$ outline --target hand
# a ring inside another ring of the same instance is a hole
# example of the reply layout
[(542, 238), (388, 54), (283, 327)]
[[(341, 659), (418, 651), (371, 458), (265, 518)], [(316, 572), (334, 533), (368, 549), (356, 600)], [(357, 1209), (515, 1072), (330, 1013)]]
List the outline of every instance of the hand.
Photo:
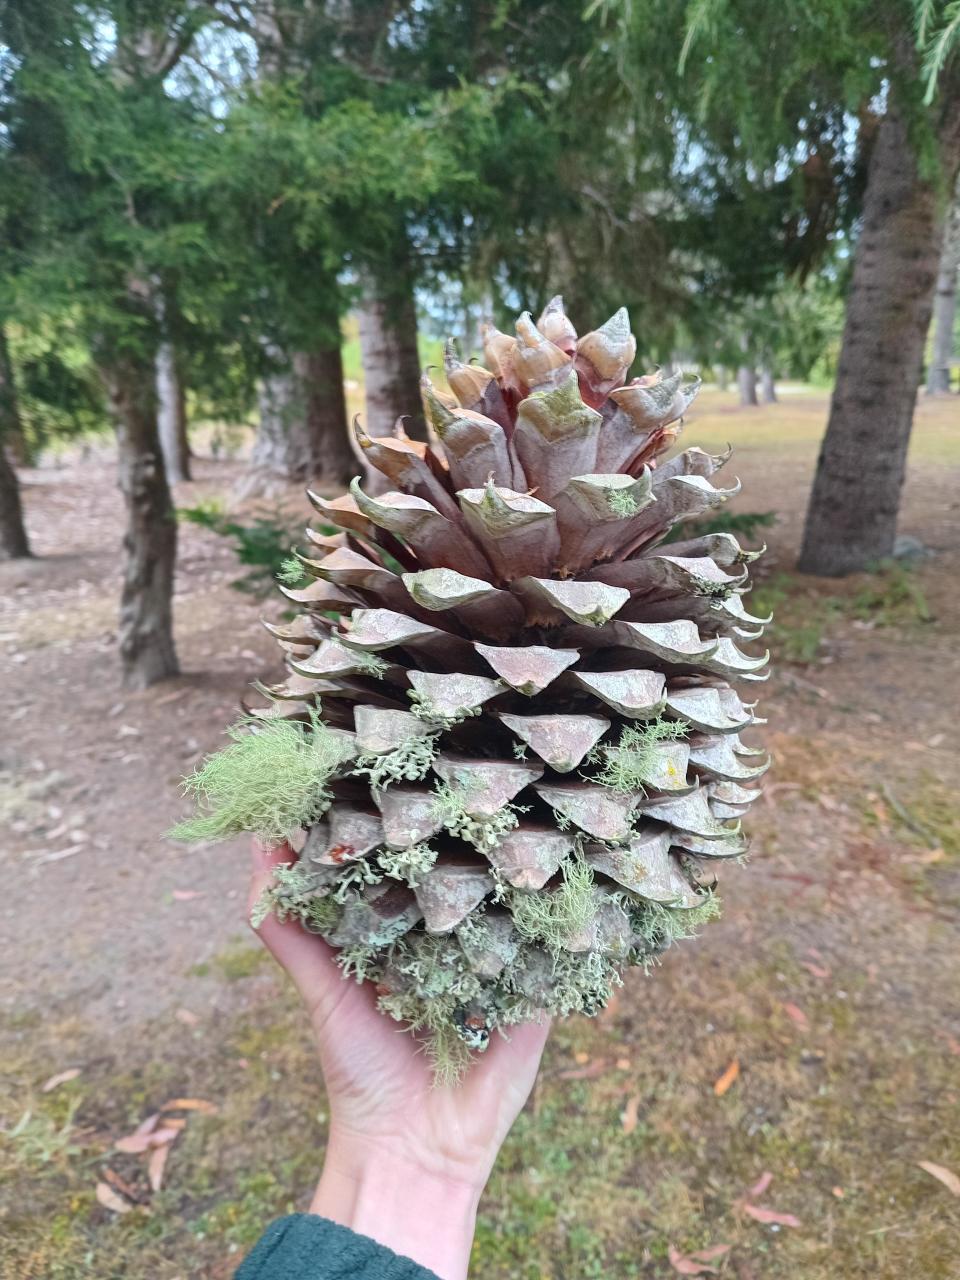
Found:
[[(307, 1009), (316, 1039), (330, 1106), (330, 1133), (323, 1172), (310, 1210), (352, 1228), (433, 1270), (444, 1280), (461, 1280), (466, 1276), (477, 1203), (501, 1145), (532, 1089), (550, 1026), (529, 1024), (512, 1029), (508, 1040), (496, 1034), (458, 1086), (434, 1086), (429, 1058), (418, 1040), (376, 1009), (376, 995), (370, 984), (344, 979), (330, 946), (292, 921), (281, 923), (269, 915), (257, 933), (294, 982)], [(295, 860), (289, 845), (265, 850), (255, 843), (250, 908), (269, 884), (275, 867)]]

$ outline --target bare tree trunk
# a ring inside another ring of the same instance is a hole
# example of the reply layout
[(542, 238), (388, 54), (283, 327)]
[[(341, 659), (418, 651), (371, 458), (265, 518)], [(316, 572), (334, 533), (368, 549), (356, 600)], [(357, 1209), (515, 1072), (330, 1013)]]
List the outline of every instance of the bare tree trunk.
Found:
[(3, 329), (0, 325), (0, 559), (28, 558), (31, 553), (24, 523), (19, 484), (14, 468), (7, 453), (7, 446), (13, 448), (17, 440), (22, 441), (22, 428), (12, 367)]
[(320, 348), (305, 357), (307, 388), (307, 418), (316, 447), (312, 478), (319, 488), (343, 489), (358, 472), (347, 432), (347, 411), (341, 346), (337, 344)]
[(760, 367), (760, 398), (762, 403), (767, 404), (777, 403), (778, 398), (776, 393), (774, 376), (772, 368), (769, 363), (765, 362)]
[(958, 191), (946, 223), (933, 304), (933, 334), (931, 358), (926, 387), (928, 394), (950, 393), (951, 364), (954, 354), (954, 329), (956, 310), (957, 276), (960, 268), (960, 191)]
[(404, 416), (404, 429), (413, 439), (426, 440), (427, 436), (420, 398), (420, 365), (417, 344), (417, 325), (412, 273), (391, 264), (389, 268), (366, 275), (363, 299), (358, 307), (359, 329), (365, 384), (365, 429), (370, 436), (380, 437), (392, 434), (398, 417)]
[[(835, 576), (861, 570), (893, 552), (901, 490), (942, 239), (943, 222), (933, 181), (921, 176), (909, 126), (891, 94), (887, 112), (878, 128), (869, 162), (862, 230), (857, 244), (842, 345), (827, 430), (820, 451), (799, 562), (800, 571)], [(952, 191), (960, 156), (960, 102), (945, 95), (945, 121), (941, 134), (944, 175)]]
[(102, 369), (117, 429), (120, 486), (125, 499), (128, 521), (124, 542), (126, 554), (120, 613), (119, 636), (124, 686), (138, 690), (179, 673), (173, 637), (172, 598), (177, 536), (176, 520), (158, 438), (153, 368), (149, 360), (129, 356), (114, 360)]
[(754, 406), (758, 405), (756, 371), (752, 365), (745, 364), (738, 367), (737, 378), (741, 406)]
[[(340, 343), (291, 355), (287, 368), (279, 368), (263, 378), (259, 396), (260, 423), (251, 459), (251, 471), (240, 486), (244, 494), (268, 491), (277, 483), (316, 483), (321, 487), (344, 487), (358, 470), (347, 438), (346, 409)], [(274, 350), (270, 354), (279, 361), (279, 354)]]
[(181, 380), (176, 349), (172, 342), (164, 341), (159, 346), (156, 359), (157, 418), (160, 443), (168, 480), (171, 485), (190, 480), (190, 457), (187, 433), (185, 389)]

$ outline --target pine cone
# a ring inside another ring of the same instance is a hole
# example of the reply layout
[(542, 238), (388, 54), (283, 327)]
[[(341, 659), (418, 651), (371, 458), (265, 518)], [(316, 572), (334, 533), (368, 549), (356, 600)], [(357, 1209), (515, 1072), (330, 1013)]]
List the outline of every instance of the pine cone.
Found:
[[(661, 464), (700, 381), (655, 375), (624, 381), (636, 352), (625, 309), (579, 341), (557, 297), (536, 322), (522, 315), (515, 339), (491, 329), (484, 340), (488, 369), (462, 364), (449, 344), (444, 365), (452, 397), (423, 381), (424, 403), (438, 446), (356, 432), (369, 463), (387, 478), (392, 491), (373, 497), (355, 480), (348, 496), (310, 499), (335, 536), (306, 531), (315, 552), (298, 558), (311, 585), (283, 591), (301, 612), (291, 626), (271, 629), (287, 654), (291, 675), (229, 752), (277, 750), (275, 759), (256, 756), (260, 790), (290, 786), (286, 809), (272, 795), (269, 816), (235, 812), (231, 823), (279, 839), (298, 821), (308, 830), (296, 866), (281, 872), (265, 906), (296, 917), (339, 949), (344, 972), (376, 983), (381, 1010), (410, 1027), (430, 1031), (439, 1071), (457, 1074), (465, 1051), (483, 1049), (493, 1029), (550, 1014), (599, 1011), (627, 965), (644, 964), (716, 911), (710, 866), (746, 851), (739, 825), (767, 765), (738, 736), (756, 718), (730, 682), (760, 680), (768, 657), (747, 656), (738, 643), (759, 639), (765, 623), (743, 607), (749, 554), (726, 532), (663, 545), (674, 525), (704, 516), (739, 490), (718, 488), (710, 480), (724, 461), (693, 447)], [(215, 808), (222, 797), (203, 770), (193, 782)]]

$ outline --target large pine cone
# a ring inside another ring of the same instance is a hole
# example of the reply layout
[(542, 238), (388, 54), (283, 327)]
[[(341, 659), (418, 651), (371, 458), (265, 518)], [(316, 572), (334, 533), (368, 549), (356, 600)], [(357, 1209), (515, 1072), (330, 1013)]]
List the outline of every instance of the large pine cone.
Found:
[(331, 501), (309, 495), (336, 537), (307, 532), (318, 553), (301, 559), (312, 585), (285, 593), (302, 611), (291, 627), (275, 630), (293, 670), (266, 715), (312, 717), (310, 733), (336, 733), (345, 758), (328, 786), (333, 803), (306, 836), (297, 866), (280, 877), (271, 902), (338, 946), (345, 971), (376, 982), (384, 1012), (433, 1033), (442, 1068), (465, 1046), (482, 1049), (492, 1029), (549, 1013), (597, 1012), (626, 964), (643, 964), (715, 909), (709, 865), (745, 852), (738, 819), (759, 792), (750, 785), (766, 767), (738, 736), (755, 718), (730, 681), (759, 679), (767, 658), (742, 653), (739, 641), (759, 639), (765, 622), (744, 610), (747, 554), (728, 533), (663, 544), (674, 525), (704, 516), (738, 490), (715, 488), (710, 479), (724, 460), (692, 448), (660, 465), (699, 382), (657, 375), (623, 381), (636, 353), (625, 310), (578, 341), (558, 297), (535, 323), (521, 316), (516, 339), (488, 329), (484, 350), (490, 370), (462, 364), (448, 347), (445, 370), (455, 399), (423, 382), (427, 414), (441, 447), (357, 435), (368, 459), (393, 489), (373, 497), (355, 480), (350, 494)]

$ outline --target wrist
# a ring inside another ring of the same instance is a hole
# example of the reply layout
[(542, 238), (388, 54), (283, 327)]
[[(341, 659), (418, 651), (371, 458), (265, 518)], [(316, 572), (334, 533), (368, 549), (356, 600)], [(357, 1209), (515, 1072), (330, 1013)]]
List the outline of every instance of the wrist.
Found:
[(309, 1210), (373, 1239), (433, 1272), (443, 1280), (464, 1280), (467, 1274), (478, 1203), (484, 1180), (463, 1178), (424, 1168), (413, 1156), (380, 1143), (339, 1137), (333, 1132), (327, 1149), (323, 1171)]

